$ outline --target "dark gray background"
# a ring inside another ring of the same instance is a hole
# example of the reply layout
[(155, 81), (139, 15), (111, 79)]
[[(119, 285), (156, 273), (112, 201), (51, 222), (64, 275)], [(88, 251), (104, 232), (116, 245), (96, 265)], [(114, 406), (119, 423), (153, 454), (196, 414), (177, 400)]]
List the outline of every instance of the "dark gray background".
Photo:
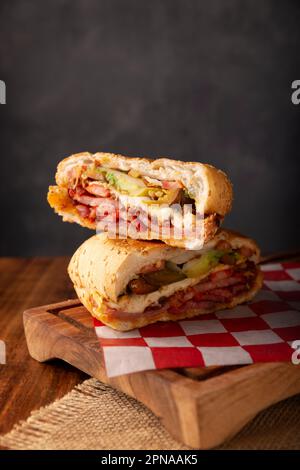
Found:
[(131, 155), (169, 155), (175, 158), (208, 162), (225, 170), (233, 181), (235, 193), (233, 210), (225, 224), (255, 237), (265, 251), (299, 247), (299, 178), (300, 138), (299, 133), (300, 107), (291, 103), (291, 81), (300, 78), (300, 5), (298, 1), (183, 0), (155, 1), (132, 0), (12, 1), (0, 0), (0, 78), (7, 84), (7, 104), (0, 107), (1, 201), (1, 255), (68, 254), (92, 232), (75, 225), (63, 224), (46, 203), (47, 186), (54, 181), (54, 171), (59, 160), (72, 153), (86, 150), (118, 152)]

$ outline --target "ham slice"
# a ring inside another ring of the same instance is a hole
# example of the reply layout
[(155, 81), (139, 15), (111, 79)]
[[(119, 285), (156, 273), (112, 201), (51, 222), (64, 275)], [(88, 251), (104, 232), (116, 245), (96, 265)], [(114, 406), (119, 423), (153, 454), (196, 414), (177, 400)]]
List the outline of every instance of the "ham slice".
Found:
[(75, 190), (71, 189), (68, 190), (70, 198), (75, 202), (76, 208), (80, 216), (84, 218), (88, 218), (92, 220), (96, 219), (101, 220), (105, 217), (109, 221), (116, 221), (118, 218), (118, 214), (117, 201), (111, 198), (110, 197), (110, 191), (97, 183), (91, 183), (87, 186), (88, 192), (78, 185)]
[(102, 198), (109, 198), (111, 194), (109, 189), (104, 187), (97, 182), (92, 182), (87, 185), (86, 190), (90, 193), (95, 196), (98, 196)]
[(176, 189), (183, 188), (183, 186), (181, 182), (177, 181), (163, 181), (162, 183), (162, 187), (165, 189)]
[(79, 203), (94, 207), (97, 206), (101, 204), (103, 200), (104, 199), (100, 197), (96, 197), (85, 195), (79, 196), (81, 195), (75, 195), (73, 198), (74, 200), (79, 202)]
[(95, 197), (90, 195), (82, 188), (77, 186), (75, 190), (69, 189), (69, 195), (74, 201), (79, 202), (79, 203), (84, 205), (94, 207), (92, 206), (97, 206), (103, 201), (103, 197)]
[(76, 207), (77, 211), (78, 211), (80, 216), (84, 218), (85, 218), (89, 217), (90, 213), (90, 208), (87, 206), (82, 204), (78, 204)]
[(237, 273), (234, 275), (230, 276), (230, 275), (226, 278), (225, 278), (218, 280), (205, 281), (200, 283), (193, 287), (198, 292), (206, 292), (215, 289), (222, 288), (234, 285), (240, 283), (244, 278), (243, 274)]
[(207, 292), (209, 293), (199, 294), (203, 297), (198, 300), (203, 300), (215, 302), (219, 303), (224, 302), (230, 300), (233, 296), (233, 294), (230, 289), (214, 289), (214, 290)]

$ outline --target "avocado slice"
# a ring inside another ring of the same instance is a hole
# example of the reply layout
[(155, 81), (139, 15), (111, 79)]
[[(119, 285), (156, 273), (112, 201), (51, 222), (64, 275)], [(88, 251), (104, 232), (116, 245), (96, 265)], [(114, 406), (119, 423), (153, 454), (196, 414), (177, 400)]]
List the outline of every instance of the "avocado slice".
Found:
[(148, 193), (148, 188), (140, 178), (136, 178), (129, 175), (124, 172), (112, 169), (105, 167), (96, 167), (89, 170), (86, 174), (90, 177), (96, 179), (102, 179), (103, 175), (109, 184), (113, 186), (117, 189), (129, 195), (134, 196), (146, 196)]
[(207, 273), (212, 269), (219, 264), (220, 258), (223, 256), (224, 252), (219, 250), (211, 250), (197, 258), (193, 259), (188, 262), (184, 264), (182, 270), (186, 276), (190, 278), (194, 278), (199, 277)]
[(147, 196), (149, 188), (145, 185), (142, 179), (133, 177), (127, 174), (117, 170), (112, 170), (108, 169), (106, 174), (106, 178), (108, 182), (119, 190), (123, 191), (132, 196)]
[(177, 200), (182, 190), (180, 189), (166, 189), (150, 187), (145, 184), (141, 178), (134, 177), (124, 172), (104, 167), (95, 167), (86, 171), (86, 175), (97, 180), (102, 180), (104, 176), (107, 182), (118, 190), (133, 197), (144, 197), (152, 198), (142, 201), (146, 204), (172, 204)]

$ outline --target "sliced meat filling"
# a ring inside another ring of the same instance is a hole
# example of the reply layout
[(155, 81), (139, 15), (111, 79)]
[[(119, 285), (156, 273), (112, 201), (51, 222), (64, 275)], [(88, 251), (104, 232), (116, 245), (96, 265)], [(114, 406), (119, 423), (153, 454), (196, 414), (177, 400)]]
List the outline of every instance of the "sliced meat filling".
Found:
[(167, 298), (161, 298), (159, 302), (146, 308), (144, 312), (131, 313), (111, 308), (105, 301), (103, 305), (104, 313), (112, 319), (126, 321), (142, 315), (146, 315), (152, 317), (158, 316), (165, 311), (175, 316), (185, 311), (194, 310), (198, 310), (202, 313), (213, 311), (221, 304), (226, 303), (230, 303), (234, 297), (250, 290), (257, 275), (257, 269), (254, 263), (248, 262), (242, 266), (230, 268), (212, 273), (203, 280), (197, 284), (184, 290), (180, 290)]
[[(166, 218), (165, 225), (154, 218), (150, 219), (149, 213), (141, 209), (137, 204), (137, 197), (132, 207), (130, 204), (123, 205), (114, 192), (114, 194), (107, 188), (101, 187), (96, 183), (91, 182), (84, 190), (81, 186), (68, 190), (69, 196), (72, 200), (80, 216), (88, 220), (93, 223), (99, 224), (98, 228), (105, 231), (112, 224), (118, 223), (122, 224), (130, 230), (139, 233), (147, 233), (150, 229), (160, 237), (165, 233), (167, 238), (172, 237), (174, 227), (172, 219)], [(207, 214), (203, 217), (213, 217), (217, 228), (220, 224), (221, 218), (216, 214), (210, 215)], [(184, 196), (180, 201), (184, 201)], [(194, 208), (194, 200), (192, 204)], [(140, 201), (143, 202), (143, 197)], [(166, 205), (166, 202), (161, 203)], [(154, 199), (152, 202), (155, 203)]]
[[(68, 192), (80, 216), (88, 220), (93, 223), (102, 222), (105, 218), (105, 222), (117, 222), (122, 219), (123, 209), (121, 196), (127, 196), (133, 205), (133, 213), (130, 209), (129, 204), (126, 205), (126, 217), (123, 217), (132, 228), (136, 225), (136, 231), (145, 231), (148, 226), (148, 211), (144, 213), (135, 214), (137, 207), (141, 205), (166, 205), (179, 204), (182, 206), (188, 204), (191, 206), (193, 215), (196, 213), (195, 199), (189, 194), (188, 189), (184, 187), (181, 181), (161, 181), (156, 179), (141, 175), (134, 171), (125, 172), (108, 168), (96, 166), (92, 168), (83, 167), (81, 174), (78, 168), (74, 168), (68, 173), (69, 184)], [(214, 216), (216, 226), (220, 225), (221, 217), (216, 214), (206, 214), (205, 217)], [(153, 225), (151, 230), (159, 231), (163, 229), (158, 222), (158, 228), (155, 228), (155, 221), (152, 220)], [(120, 206), (116, 208), (116, 201), (120, 202)], [(135, 219), (139, 220), (134, 224)]]

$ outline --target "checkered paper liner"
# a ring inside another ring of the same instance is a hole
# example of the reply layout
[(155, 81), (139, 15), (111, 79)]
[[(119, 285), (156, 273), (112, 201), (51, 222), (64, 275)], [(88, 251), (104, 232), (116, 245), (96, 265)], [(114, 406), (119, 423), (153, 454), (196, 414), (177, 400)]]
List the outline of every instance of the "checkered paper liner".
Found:
[(251, 302), (234, 308), (175, 322), (160, 322), (127, 332), (116, 331), (94, 319), (95, 330), (103, 350), (107, 375), (111, 377), (146, 370), (187, 367), (202, 367), (216, 365), (236, 365), (263, 362), (290, 362), (294, 351), (292, 345), (294, 340), (300, 340), (300, 263), (280, 263), (261, 266), (264, 276), (264, 286)]

